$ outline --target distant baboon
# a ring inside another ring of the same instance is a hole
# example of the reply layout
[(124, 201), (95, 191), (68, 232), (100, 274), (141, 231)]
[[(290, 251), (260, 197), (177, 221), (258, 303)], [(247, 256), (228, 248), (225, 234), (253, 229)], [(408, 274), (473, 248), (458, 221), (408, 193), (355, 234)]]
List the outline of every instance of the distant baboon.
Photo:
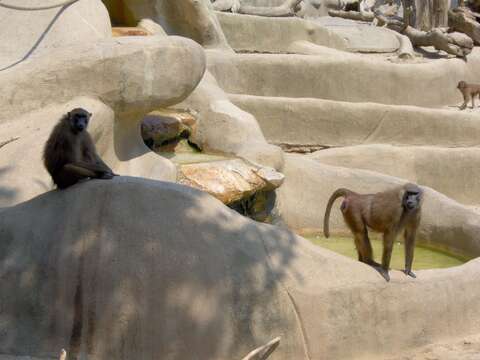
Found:
[(116, 175), (102, 160), (96, 151), (95, 146), (87, 130), (88, 123), (92, 114), (81, 108), (75, 108), (62, 117), (52, 131), (44, 149), (44, 164), (58, 188), (63, 189), (68, 187), (78, 182), (79, 180), (87, 178), (110, 179)]
[(476, 84), (471, 84), (467, 83), (464, 81), (460, 81), (457, 86), (457, 87), (460, 91), (462, 94), (464, 99), (464, 103), (460, 106), (460, 109), (463, 110), (467, 107), (468, 102), (471, 100), (472, 102), (472, 109), (476, 108), (475, 107), (475, 96), (480, 95), (480, 85)]
[[(330, 198), (327, 205), (324, 220), (324, 236), (329, 238), (329, 218), (332, 205), (338, 197), (344, 197), (341, 207), (342, 215), (354, 238), (359, 260), (374, 267), (388, 282), (390, 278), (388, 273), (394, 242), (399, 233), (404, 229), (405, 245), (405, 274), (412, 277), (416, 277), (412, 270), (416, 232), (420, 222), (423, 193), (422, 189), (414, 184), (408, 183), (402, 186), (386, 191), (373, 194), (359, 194), (347, 189), (337, 189)], [(383, 253), (381, 266), (373, 260), (373, 253), (368, 233), (368, 228), (383, 233)]]

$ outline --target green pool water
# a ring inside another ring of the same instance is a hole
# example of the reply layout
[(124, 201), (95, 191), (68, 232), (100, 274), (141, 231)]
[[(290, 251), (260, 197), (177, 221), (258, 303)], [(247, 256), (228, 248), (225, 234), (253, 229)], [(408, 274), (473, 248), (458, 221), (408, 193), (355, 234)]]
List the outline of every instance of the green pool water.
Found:
[[(413, 268), (417, 270), (421, 269), (446, 268), (460, 265), (467, 261), (465, 259), (461, 259), (452, 255), (420, 246), (416, 246), (415, 251)], [(357, 260), (358, 256), (352, 239), (345, 237), (331, 237), (327, 239), (319, 235), (313, 235), (309, 236), (303, 236), (315, 244), (322, 247)], [(404, 269), (404, 244), (397, 241), (394, 245), (390, 267), (393, 269)], [(381, 263), (382, 243), (380, 239), (371, 239), (375, 260)]]

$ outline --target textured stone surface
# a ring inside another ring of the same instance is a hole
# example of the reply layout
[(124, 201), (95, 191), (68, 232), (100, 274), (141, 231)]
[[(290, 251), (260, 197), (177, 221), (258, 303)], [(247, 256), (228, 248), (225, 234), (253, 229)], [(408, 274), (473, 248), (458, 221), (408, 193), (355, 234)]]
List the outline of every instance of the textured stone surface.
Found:
[(476, 147), (466, 148), (444, 148), (428, 146), (419, 146), (415, 147), (383, 145), (371, 145), (355, 146), (322, 150), (308, 156), (323, 164), (368, 170), (409, 180), (432, 188), (439, 192), (448, 196), (465, 205), (475, 205), (480, 204), (480, 185), (477, 180), (480, 176), (480, 148)]
[(307, 21), (296, 17), (290, 18), (274, 18), (218, 12), (216, 13), (229, 44), (237, 51), (276, 53), (282, 53), (291, 52), (290, 44), (296, 41), (308, 41), (312, 43), (338, 49), (347, 49), (347, 44), (343, 37), (313, 21)]
[(248, 164), (239, 158), (234, 160), (216, 161), (212, 162), (181, 165), (179, 169), (179, 183), (200, 189), (209, 193), (224, 203), (229, 204), (246, 198), (257, 192), (272, 190), (280, 186), (284, 179), (283, 175), (272, 169), (264, 169)]
[(117, 116), (140, 116), (159, 107), (172, 105), (181, 101), (191, 93), (201, 79), (205, 70), (205, 57), (202, 48), (191, 40), (178, 37), (165, 37), (149, 36), (147, 37), (125, 37), (63, 47), (49, 52), (35, 55), (15, 67), (0, 73), (0, 83), (3, 93), (0, 104), (3, 110), (0, 116), (0, 123), (30, 111), (38, 109), (50, 104), (66, 102), (79, 95), (96, 96), (113, 108)]
[(147, 114), (142, 120), (141, 125), (142, 138), (146, 141), (153, 141), (154, 144), (159, 145), (166, 141), (183, 137), (188, 138), (195, 130), (197, 121), (194, 115), (180, 110), (170, 109), (158, 109)]
[(192, 354), (201, 359), (221, 360), (242, 358), (246, 353), (277, 336), (283, 340), (271, 359), (281, 360), (386, 358), (406, 349), (444, 340), (453, 334), (463, 336), (480, 331), (477, 314), (480, 310), (480, 262), (476, 260), (462, 266), (448, 269), (417, 271), (417, 279), (408, 278), (399, 271), (391, 271), (392, 279), (388, 285), (376, 271), (367, 266), (315, 246), (287, 231), (250, 221), (230, 210), (209, 195), (179, 185), (131, 178), (116, 178), (109, 182), (94, 180), (63, 191), (54, 191), (12, 208), (0, 210), (0, 273), (2, 284), (0, 322), (0, 360), (12, 355), (57, 356), (60, 347), (66, 347), (73, 358), (77, 347), (88, 349), (92, 358), (127, 360), (133, 358), (191, 359)]
[[(393, 106), (371, 103), (355, 103), (308, 98), (261, 97), (244, 95), (229, 95), (230, 100), (241, 109), (254, 115), (269, 142), (280, 144), (320, 146), (349, 146), (365, 144), (422, 145), (446, 147), (470, 147), (479, 145), (480, 129), (480, 113), (468, 110), (460, 111), (454, 106), (444, 109), (430, 109), (408, 106)], [(458, 91), (456, 104), (461, 103), (461, 95)]]
[[(20, 11), (0, 7), (0, 53), (0, 70), (12, 66), (33, 54), (51, 51), (56, 48), (76, 44), (93, 42), (111, 37), (111, 25), (108, 13), (101, 1), (93, 0), (81, 0), (65, 8), (59, 7), (47, 10), (35, 11)], [(12, 2), (16, 5), (35, 7), (43, 6), (55, 3), (42, 0), (20, 0)]]
[(231, 153), (255, 163), (280, 169), (283, 163), (283, 154), (279, 147), (268, 144), (254, 116), (242, 110), (230, 102), (226, 94), (218, 85), (215, 78), (207, 71), (204, 77), (193, 93), (183, 102), (178, 106), (195, 110), (198, 114), (199, 121), (195, 135), (191, 140), (207, 151), (211, 149), (227, 153)]
[(111, 13), (115, 13), (114, 21), (126, 24), (132, 26), (142, 19), (149, 18), (161, 25), (166, 32), (170, 35), (178, 35), (187, 37), (193, 39), (203, 46), (209, 48), (219, 48), (231, 50), (227, 42), (220, 25), (211, 6), (210, 0), (181, 0), (177, 1), (165, 0), (123, 0), (119, 2), (111, 0), (107, 0), (107, 5)]
[[(399, 64), (347, 52), (337, 52), (337, 56), (323, 56), (279, 54), (274, 56), (269, 54), (241, 54), (233, 55), (210, 53), (208, 57), (208, 68), (223, 89), (228, 93), (276, 97), (315, 98), (351, 102), (369, 102), (398, 105), (413, 105), (429, 107), (457, 105), (462, 98), (456, 87), (459, 80), (468, 79), (472, 82), (480, 82), (480, 73), (476, 70), (480, 63), (480, 49), (475, 49), (468, 57), (468, 62), (458, 59), (440, 59), (436, 61), (416, 64)], [(432, 91), (432, 84), (434, 84), (436, 91)]]
[(339, 18), (326, 17), (322, 17), (315, 20), (318, 24), (327, 29), (337, 36), (344, 39), (347, 43), (346, 48), (350, 51), (356, 52), (379, 53), (386, 53), (398, 51), (400, 44), (396, 36), (391, 32), (380, 27), (372, 26), (371, 24), (361, 23), (351, 20)]
[(144, 36), (153, 35), (145, 29), (144, 28), (136, 27), (115, 27), (113, 28), (112, 29), (112, 33), (113, 37), (130, 36)]

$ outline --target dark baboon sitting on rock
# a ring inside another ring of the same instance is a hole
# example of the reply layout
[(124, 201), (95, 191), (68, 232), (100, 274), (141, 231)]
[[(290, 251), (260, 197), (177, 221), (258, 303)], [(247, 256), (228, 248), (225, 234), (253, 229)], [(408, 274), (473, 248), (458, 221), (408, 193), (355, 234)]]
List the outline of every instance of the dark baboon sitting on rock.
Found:
[(63, 189), (68, 187), (78, 182), (79, 180), (87, 178), (110, 179), (116, 175), (102, 160), (96, 151), (95, 146), (87, 130), (88, 122), (92, 114), (81, 108), (76, 108), (64, 115), (52, 131), (44, 149), (44, 164), (58, 188)]

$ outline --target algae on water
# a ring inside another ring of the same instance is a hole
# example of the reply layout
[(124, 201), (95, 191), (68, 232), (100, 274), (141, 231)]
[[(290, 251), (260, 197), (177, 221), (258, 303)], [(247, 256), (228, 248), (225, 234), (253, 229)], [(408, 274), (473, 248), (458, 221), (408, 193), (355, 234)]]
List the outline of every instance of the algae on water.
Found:
[[(415, 249), (413, 268), (417, 270), (423, 269), (446, 268), (461, 265), (466, 261), (449, 254), (420, 246), (416, 246)], [(353, 239), (346, 237), (331, 237), (327, 239), (321, 235), (304, 236), (317, 245), (351, 258), (358, 259)], [(393, 269), (404, 269), (404, 244), (400, 242), (396, 241), (394, 245), (390, 267)], [(382, 246), (382, 241), (378, 239), (371, 239), (374, 257), (377, 262), (381, 262)]]

